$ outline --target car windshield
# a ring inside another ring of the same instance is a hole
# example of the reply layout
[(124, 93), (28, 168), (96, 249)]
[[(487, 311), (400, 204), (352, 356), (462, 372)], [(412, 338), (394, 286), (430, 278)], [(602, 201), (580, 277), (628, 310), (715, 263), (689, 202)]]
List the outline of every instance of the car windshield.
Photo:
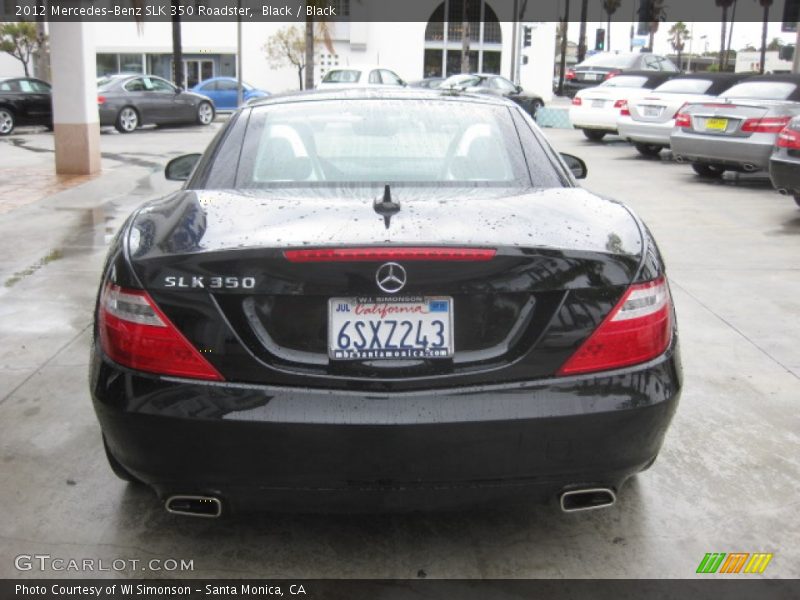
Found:
[(481, 78), (475, 75), (459, 74), (450, 77), (443, 81), (440, 87), (446, 88), (455, 87), (473, 87), (479, 85)]
[(755, 81), (753, 82), (746, 82), (735, 85), (722, 95), (726, 97), (777, 100), (785, 100), (796, 91), (797, 85), (791, 82), (769, 81)]
[(647, 83), (647, 77), (643, 76), (638, 76), (618, 75), (620, 76), (613, 77), (605, 81), (597, 87), (616, 88), (641, 88)]
[(550, 187), (560, 185), (556, 171), (537, 142), (527, 144), (524, 152), (509, 108), (504, 106), (432, 100), (349, 100), (304, 102), (262, 106), (253, 110), (249, 120), (235, 187), (252, 188), (283, 186), (341, 186), (342, 182), (353, 183), (390, 183), (487, 186), (531, 186), (531, 178), (526, 167), (526, 154), (539, 152), (537, 167), (541, 180), (533, 185)]
[(325, 83), (357, 83), (361, 77), (361, 72), (357, 70), (332, 70), (327, 73), (322, 80)]
[(712, 80), (702, 79), (672, 79), (655, 88), (654, 92), (665, 93), (698, 94), (705, 94), (712, 85)]
[(578, 67), (601, 67), (624, 68), (629, 68), (634, 65), (636, 59), (636, 55), (596, 54), (584, 60)]

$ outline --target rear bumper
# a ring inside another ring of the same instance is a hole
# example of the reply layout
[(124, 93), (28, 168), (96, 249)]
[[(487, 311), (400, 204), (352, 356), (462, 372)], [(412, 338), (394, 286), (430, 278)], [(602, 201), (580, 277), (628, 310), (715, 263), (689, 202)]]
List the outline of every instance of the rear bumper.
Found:
[(92, 370), (92, 393), (95, 409), (111, 452), (123, 466), (155, 489), (162, 500), (172, 494), (214, 495), (222, 499), (226, 512), (253, 509), (344, 511), (432, 509), (484, 503), (507, 499), (549, 499), (568, 488), (587, 485), (619, 488), (628, 477), (642, 469), (657, 455), (679, 399), (682, 377), (675, 344), (664, 356), (643, 365), (598, 376), (573, 377), (501, 386), (393, 394), (341, 393), (320, 390), (190, 382), (140, 375), (95, 357)]
[(769, 169), (771, 181), (776, 189), (784, 189), (794, 194), (800, 193), (800, 159), (784, 159), (773, 157), (770, 161)]
[(732, 168), (742, 168), (746, 165), (752, 165), (758, 169), (768, 169), (769, 162), (776, 136), (767, 134), (754, 134), (746, 138), (742, 138), (702, 135), (678, 129), (671, 134), (670, 143), (674, 156), (683, 158), (688, 161), (723, 165)]
[(619, 135), (624, 138), (634, 142), (641, 143), (654, 144), (666, 147), (670, 147), (670, 136), (673, 130), (674, 120), (670, 120), (664, 123), (657, 123), (636, 121), (628, 117), (622, 117), (617, 120), (617, 127)]
[(576, 128), (585, 129), (600, 130), (617, 133), (617, 116), (619, 111), (612, 110), (612, 109), (570, 106), (569, 114), (571, 124)]

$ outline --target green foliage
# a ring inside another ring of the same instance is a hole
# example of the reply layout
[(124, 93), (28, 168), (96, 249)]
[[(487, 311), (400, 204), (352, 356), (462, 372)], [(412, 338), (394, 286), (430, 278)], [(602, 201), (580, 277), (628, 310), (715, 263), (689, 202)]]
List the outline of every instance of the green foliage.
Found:
[(26, 77), (29, 76), (29, 63), (31, 58), (40, 48), (45, 42), (45, 36), (39, 37), (35, 23), (26, 22), (18, 22), (16, 23), (0, 23), (0, 51), (5, 52), (22, 62)]

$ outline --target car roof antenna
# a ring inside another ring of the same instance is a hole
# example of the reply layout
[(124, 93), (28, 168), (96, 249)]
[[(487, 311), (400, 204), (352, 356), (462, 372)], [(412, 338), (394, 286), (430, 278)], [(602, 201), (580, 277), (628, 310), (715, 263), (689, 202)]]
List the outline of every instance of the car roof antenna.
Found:
[(389, 229), (391, 217), (399, 212), (401, 208), (400, 203), (392, 201), (390, 185), (386, 184), (384, 188), (384, 191), (382, 199), (376, 199), (373, 203), (373, 208), (379, 215), (383, 216), (386, 229)]

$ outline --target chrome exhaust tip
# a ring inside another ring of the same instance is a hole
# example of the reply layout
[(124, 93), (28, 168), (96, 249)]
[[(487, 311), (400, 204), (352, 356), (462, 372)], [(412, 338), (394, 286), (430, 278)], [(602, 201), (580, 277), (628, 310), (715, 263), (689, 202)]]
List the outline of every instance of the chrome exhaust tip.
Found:
[(749, 164), (744, 164), (743, 167), (746, 172), (753, 172), (759, 170), (759, 169), (760, 168), (755, 165), (751, 164), (747, 163)]
[(675, 156), (674, 159), (677, 163), (682, 164), (683, 164), (687, 161), (681, 156)]
[(604, 508), (614, 505), (616, 501), (616, 494), (609, 488), (586, 488), (571, 490), (562, 493), (560, 499), (560, 504), (562, 511), (567, 513)]
[(219, 518), (222, 513), (222, 502), (217, 498), (209, 496), (183, 495), (173, 495), (168, 498), (165, 503), (165, 507), (168, 513), (179, 515), (206, 518)]
[(779, 194), (785, 196), (789, 195), (789, 191), (785, 188), (779, 188), (777, 190)]

